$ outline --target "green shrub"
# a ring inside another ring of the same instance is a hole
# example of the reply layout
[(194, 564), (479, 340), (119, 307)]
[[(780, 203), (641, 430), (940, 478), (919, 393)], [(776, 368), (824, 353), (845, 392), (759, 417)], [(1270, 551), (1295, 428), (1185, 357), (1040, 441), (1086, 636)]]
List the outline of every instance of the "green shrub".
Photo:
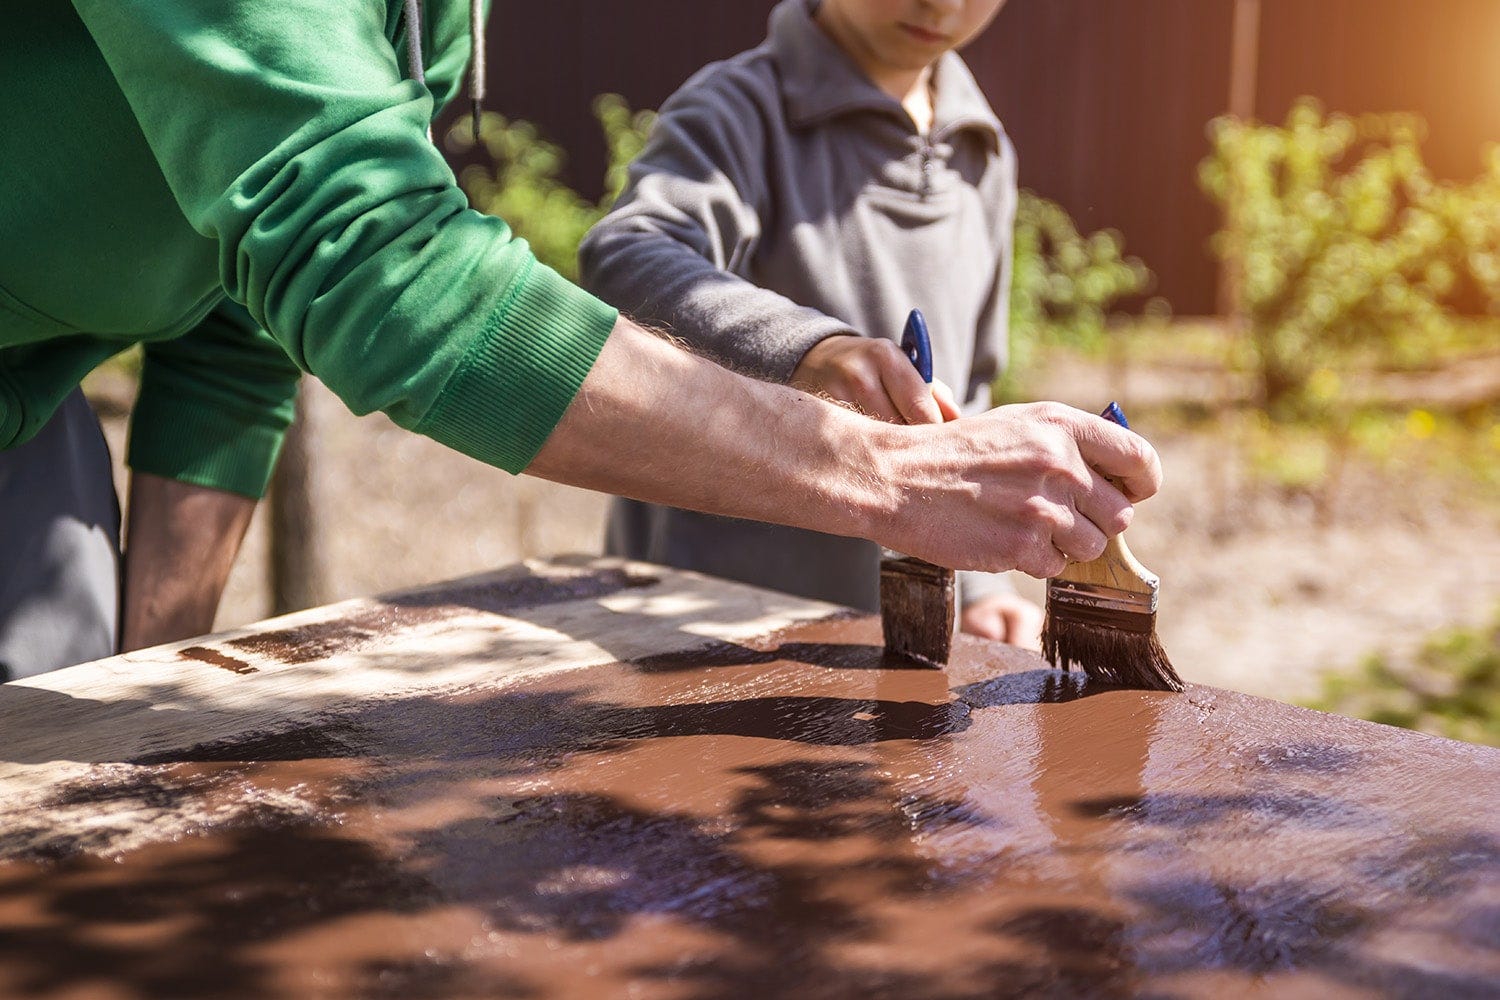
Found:
[(1464, 288), (1500, 304), (1500, 153), (1490, 154), (1485, 174), (1467, 186), (1434, 181), (1420, 154), (1422, 121), (1409, 115), (1325, 116), (1315, 101), (1298, 101), (1281, 127), (1220, 117), (1210, 127), (1212, 153), (1199, 168), (1202, 187), (1223, 209), (1226, 224), (1214, 241), (1215, 252), (1235, 273), (1242, 313), (1247, 319), (1264, 406), (1279, 419), (1324, 415), (1338, 401), (1321, 391), (1314, 373), (1338, 370), (1351, 356), (1379, 363), (1411, 363), (1451, 326), (1450, 307), (1454, 294)]
[(1396, 666), (1384, 655), (1370, 656), (1356, 673), (1325, 678), (1323, 696), (1309, 707), (1464, 740), (1500, 746), (1500, 613), (1491, 625), (1480, 629), (1453, 629), (1431, 637), (1411, 665)]
[(996, 401), (1019, 400), (1030, 396), (1024, 387), (1027, 376), (1047, 348), (1060, 346), (1097, 354), (1105, 344), (1109, 311), (1119, 300), (1147, 292), (1154, 282), (1154, 275), (1139, 258), (1124, 256), (1122, 236), (1109, 229), (1083, 236), (1064, 208), (1026, 189), (1020, 192), (1015, 225), (1013, 274), (1010, 304), (1010, 365), (995, 386)]
[(1012, 335), (1023, 341), (1052, 343), (1090, 350), (1102, 345), (1109, 308), (1120, 299), (1147, 292), (1154, 279), (1149, 269), (1136, 257), (1124, 257), (1121, 235), (1108, 229), (1083, 236), (1063, 207), (1028, 190), (1021, 192), (1016, 214), (1014, 266), (1010, 310)]

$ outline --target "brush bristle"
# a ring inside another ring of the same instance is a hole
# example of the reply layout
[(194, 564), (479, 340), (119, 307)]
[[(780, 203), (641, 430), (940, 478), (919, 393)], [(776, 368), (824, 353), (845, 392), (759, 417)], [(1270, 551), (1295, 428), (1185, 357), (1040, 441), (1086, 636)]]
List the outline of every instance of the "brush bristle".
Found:
[(1043, 656), (1065, 672), (1077, 663), (1089, 679), (1121, 687), (1179, 692), (1185, 688), (1155, 634), (1155, 614), (1117, 610), (1105, 612), (1093, 607), (1082, 607), (1053, 599), (1049, 592), (1042, 636)]
[(880, 573), (880, 595), (883, 632), (886, 648), (892, 653), (933, 666), (945, 666), (950, 656), (955, 618), (955, 589), (953, 572), (914, 558), (887, 558), (882, 558)]

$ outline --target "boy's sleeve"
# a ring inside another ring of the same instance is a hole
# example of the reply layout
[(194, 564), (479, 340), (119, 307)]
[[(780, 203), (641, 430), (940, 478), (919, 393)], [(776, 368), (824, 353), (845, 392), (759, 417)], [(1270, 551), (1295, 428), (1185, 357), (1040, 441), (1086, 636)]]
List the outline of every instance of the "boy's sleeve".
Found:
[(300, 368), (318, 376), (357, 414), (381, 409), (399, 424), (513, 473), (522, 470), (544, 443), (590, 370), (617, 316), (613, 310), (544, 267), (502, 221), (472, 211), (426, 131), (434, 106), (426, 88), (408, 79), (387, 33), (388, 4), (371, 0), (256, 0), (73, 0), (76, 9), (115, 76), (183, 213), (194, 229), (217, 243), (220, 283)]
[(755, 83), (729, 72), (710, 72), (685, 86), (663, 108), (647, 145), (630, 170), (627, 186), (614, 210), (587, 235), (580, 248), (581, 281), (587, 288), (641, 322), (665, 328), (720, 363), (753, 377), (786, 382), (808, 349), (830, 335), (852, 332), (847, 324), (752, 283), (733, 273), (754, 251), (761, 234), (766, 146), (764, 116), (776, 95), (755, 95)]
[(183, 337), (145, 345), (139, 397), (132, 413), (127, 463), (134, 470), (256, 498), (264, 494), (287, 428), (294, 416), (296, 388), (301, 373), (278, 344), (254, 322), (244, 308), (226, 300), (191, 332)]

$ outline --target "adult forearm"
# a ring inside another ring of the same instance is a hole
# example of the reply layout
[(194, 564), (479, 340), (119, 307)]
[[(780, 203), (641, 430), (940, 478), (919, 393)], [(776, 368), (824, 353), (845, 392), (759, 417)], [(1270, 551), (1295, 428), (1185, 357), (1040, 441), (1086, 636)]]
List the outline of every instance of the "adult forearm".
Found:
[(1107, 536), (1123, 531), (1131, 519), (1131, 502), (1153, 494), (1161, 479), (1157, 456), (1144, 440), (1096, 416), (1054, 403), (1011, 407), (943, 424), (908, 427), (877, 421), (790, 388), (743, 379), (621, 320), (573, 403), (528, 471), (545, 478), (649, 501), (866, 538), (947, 566), (993, 571), (1016, 569), (1038, 576), (1056, 575), (1068, 559), (1087, 560), (1101, 554)]
[(252, 499), (215, 489), (192, 485), (137, 471), (132, 475), (124, 563), (124, 580), (121, 622), (121, 648), (126, 651), (211, 632), (218, 604), (257, 502)]
[(806, 527), (847, 535), (870, 535), (876, 513), (891, 501), (889, 488), (867, 473), (874, 459), (866, 425), (874, 423), (850, 411), (791, 388), (742, 377), (621, 319), (571, 407), (527, 471), (540, 477), (609, 493), (697, 510)]

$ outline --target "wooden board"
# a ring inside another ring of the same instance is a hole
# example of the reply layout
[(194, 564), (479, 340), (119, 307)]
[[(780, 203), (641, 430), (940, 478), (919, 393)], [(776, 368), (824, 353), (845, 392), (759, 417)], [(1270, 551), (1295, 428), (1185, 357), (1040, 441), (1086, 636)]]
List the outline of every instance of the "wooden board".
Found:
[(805, 997), (1180, 996), (1495, 996), (1500, 976), (1500, 752), (1203, 688), (1175, 695), (1090, 688), (1011, 648), (963, 639), (947, 672), (885, 659), (877, 622), (824, 605), (640, 564), (582, 561), (542, 564), (378, 600), (348, 602), (198, 641), (136, 653), (0, 687), (0, 996)]

